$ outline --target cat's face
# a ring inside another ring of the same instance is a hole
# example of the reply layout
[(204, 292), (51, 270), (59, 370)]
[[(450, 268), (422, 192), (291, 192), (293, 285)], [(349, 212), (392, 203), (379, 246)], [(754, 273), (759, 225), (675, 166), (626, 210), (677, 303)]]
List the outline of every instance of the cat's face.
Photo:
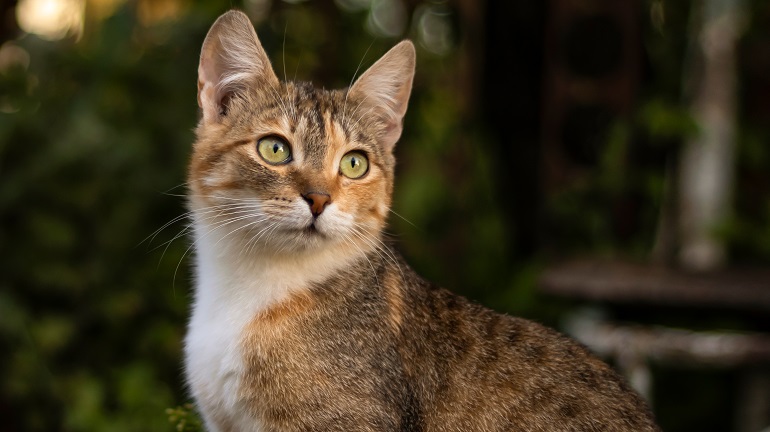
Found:
[(198, 129), (189, 173), (190, 205), (198, 229), (220, 241), (237, 244), (245, 254), (251, 251), (296, 253), (337, 245), (345, 245), (360, 251), (376, 248), (389, 210), (393, 181), (394, 160), (392, 150), (399, 136), (411, 86), (414, 64), (414, 50), (410, 42), (400, 43), (373, 66), (348, 90), (320, 90), (307, 83), (282, 83), (277, 79), (249, 21), (241, 12), (231, 12), (222, 16), (212, 27), (204, 43), (199, 70), (199, 101), (203, 114)]
[(221, 224), (232, 237), (246, 240), (253, 247), (264, 246), (291, 251), (322, 246), (326, 243), (367, 239), (378, 235), (387, 216), (393, 180), (393, 157), (368, 132), (369, 124), (349, 107), (342, 92), (317, 90), (308, 85), (283, 84), (268, 92), (254, 91), (246, 98), (231, 99), (227, 114), (218, 127), (202, 126), (194, 151), (190, 172), (191, 198), (199, 220), (211, 224)]

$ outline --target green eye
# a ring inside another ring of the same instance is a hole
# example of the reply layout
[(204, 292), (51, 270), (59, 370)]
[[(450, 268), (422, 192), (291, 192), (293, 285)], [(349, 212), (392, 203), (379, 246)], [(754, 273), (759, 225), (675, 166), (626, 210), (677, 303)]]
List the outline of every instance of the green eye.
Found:
[(368, 172), (369, 163), (367, 157), (361, 152), (353, 151), (344, 155), (340, 163), (340, 173), (349, 178), (354, 179), (360, 178)]
[(291, 150), (288, 144), (283, 140), (277, 137), (272, 136), (263, 138), (258, 141), (257, 148), (258, 152), (263, 159), (270, 164), (277, 165), (287, 163), (291, 158)]

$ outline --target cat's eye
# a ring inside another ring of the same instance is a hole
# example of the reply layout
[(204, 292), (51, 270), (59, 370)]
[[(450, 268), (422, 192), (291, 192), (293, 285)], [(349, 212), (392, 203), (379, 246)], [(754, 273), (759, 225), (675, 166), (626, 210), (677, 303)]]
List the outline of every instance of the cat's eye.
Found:
[(291, 150), (289, 146), (285, 141), (278, 137), (273, 136), (269, 136), (260, 139), (257, 144), (257, 150), (261, 157), (269, 164), (278, 165), (286, 163), (291, 160)]
[(352, 179), (357, 179), (363, 177), (368, 171), (369, 163), (365, 154), (357, 151), (351, 151), (343, 156), (340, 162), (340, 173), (345, 176)]

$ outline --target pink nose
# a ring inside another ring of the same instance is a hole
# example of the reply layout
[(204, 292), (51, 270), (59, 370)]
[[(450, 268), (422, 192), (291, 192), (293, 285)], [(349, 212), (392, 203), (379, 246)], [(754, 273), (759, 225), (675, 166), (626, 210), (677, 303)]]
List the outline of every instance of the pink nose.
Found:
[(331, 198), (329, 194), (323, 193), (314, 192), (310, 192), (302, 195), (303, 198), (308, 204), (314, 217), (318, 217), (324, 210), (327, 205), (331, 202)]

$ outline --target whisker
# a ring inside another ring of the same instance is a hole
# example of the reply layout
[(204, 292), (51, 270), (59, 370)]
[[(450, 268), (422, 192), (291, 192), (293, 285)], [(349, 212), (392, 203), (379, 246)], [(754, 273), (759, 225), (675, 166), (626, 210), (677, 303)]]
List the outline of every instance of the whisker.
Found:
[[(246, 227), (250, 225), (249, 224), (238, 227), (232, 230), (224, 236), (219, 239), (214, 245), (217, 245), (231, 235), (236, 232)], [(250, 216), (243, 216), (234, 219), (224, 225), (237, 222), (246, 219), (250, 218)], [(268, 219), (266, 218), (249, 223), (251, 224), (256, 223), (260, 223)], [(223, 224), (220, 228), (224, 226)]]
[(298, 56), (297, 63), (295, 66), (295, 75), (294, 73), (293, 81), (295, 82), (297, 81), (297, 77), (299, 65), (300, 64), (301, 56), (302, 53), (300, 52)]
[[(368, 98), (367, 94), (356, 106), (350, 114), (351, 119), (355, 115)], [(346, 127), (350, 127), (350, 118), (348, 118), (347, 123), (349, 124), (345, 124)], [(354, 125), (359, 123), (363, 116), (361, 116), (354, 124), (353, 122)]]
[[(224, 227), (240, 221), (250, 219), (256, 216), (250, 214), (248, 215), (243, 215), (230, 218), (220, 222), (213, 226), (209, 228), (209, 233), (216, 231)], [(257, 220), (267, 220), (267, 216)]]
[[(228, 235), (232, 234), (232, 233), (241, 229), (248, 228), (247, 232), (249, 232), (253, 231), (254, 227), (264, 221), (262, 221), (256, 220), (258, 221), (253, 221), (248, 223), (243, 226), (232, 231)], [(241, 248), (240, 253), (242, 256), (244, 252), (249, 243), (250, 239), (245, 242)], [(218, 241), (224, 240), (224, 236), (223, 238)]]
[(180, 259), (175, 269), (174, 274), (172, 280), (172, 287), (176, 288), (175, 287), (175, 282), (178, 271), (180, 266), (184, 259), (190, 251), (193, 247), (194, 247), (195, 243), (194, 241), (185, 251), (180, 258)]
[[(283, 100), (280, 95), (276, 89), (270, 86), (269, 88), (275, 101), (279, 106), (283, 115), (289, 119), (293, 118), (291, 117), (289, 110), (288, 101)], [(289, 97), (288, 86), (287, 87), (287, 98)]]
[(403, 279), (404, 275), (399, 262), (395, 255), (386, 244), (382, 242), (379, 238), (370, 236), (365, 236), (363, 232), (359, 231), (367, 228), (359, 223), (353, 221), (353, 231), (363, 235), (362, 239), (375, 249), (383, 254), (382, 257), (392, 262), (398, 269)]
[[(353, 245), (363, 256), (365, 258), (369, 265), (372, 270), (373, 274), (378, 285), (380, 285), (376, 269), (375, 269), (373, 264), (364, 251), (354, 242), (350, 241), (349, 244)], [(361, 239), (361, 234), (354, 231), (350, 232), (357, 237)]]
[(389, 208), (388, 210), (395, 215), (414, 227), (415, 228), (421, 231), (421, 229), (416, 225), (406, 218), (400, 214)]
[(262, 201), (257, 198), (237, 198), (219, 195), (212, 195), (190, 194), (176, 194), (166, 193), (165, 195), (177, 197), (183, 197), (187, 198), (192, 197), (201, 198), (205, 198), (221, 200), (227, 200), (241, 202), (248, 202), (259, 203)]
[(345, 94), (345, 100), (344, 98), (342, 113), (343, 113), (341, 123), (343, 125), (345, 125), (345, 121), (346, 107), (349, 92), (361, 67), (366, 56), (374, 43), (373, 39), (369, 46), (363, 55), (352, 77), (347, 90)]
[(369, 110), (368, 110), (359, 116), (359, 117), (355, 123), (356, 124), (360, 123), (363, 118), (369, 115), (375, 108), (376, 107), (370, 107)]
[(151, 244), (160, 232), (177, 222), (190, 216), (191, 212), (186, 212), (174, 218), (157, 229), (152, 233), (139, 242), (135, 247), (137, 247), (149, 240), (149, 244)]
[[(231, 223), (232, 223), (247, 217), (243, 216), (245, 217), (232, 218), (225, 221), (212, 227), (205, 233), (199, 238), (193, 240), (193, 241), (188, 247), (182, 255), (175, 269), (173, 278), (172, 282), (172, 286), (175, 286), (176, 275), (177, 275), (180, 266), (184, 259), (189, 253), (189, 252), (195, 248), (199, 245), (199, 241), (204, 239), (212, 234), (219, 229)], [(259, 223), (269, 218), (265, 217), (254, 222)], [(221, 238), (217, 243), (222, 240)]]
[(252, 252), (252, 249), (257, 247), (260, 239), (261, 239), (265, 232), (273, 228), (279, 224), (277, 222), (273, 222), (267, 226), (261, 229), (257, 234), (247, 241), (248, 248), (246, 252), (249, 256)]
[(282, 51), (283, 70), (284, 72), (284, 81), (288, 80), (287, 79), (286, 72), (286, 58), (285, 54), (286, 38), (288, 26), (288, 21), (287, 19), (285, 26), (283, 38)]
[(170, 240), (165, 243), (165, 248), (164, 248), (160, 258), (159, 257), (157, 268), (159, 268), (162, 261), (166, 253), (172, 242), (186, 235), (189, 231), (193, 224), (188, 224), (178, 233)]
[[(184, 213), (172, 219), (146, 237), (135, 246), (137, 247), (146, 242), (150, 245), (157, 236), (164, 230), (175, 223), (196, 214), (206, 214), (218, 211), (224, 211), (224, 209), (232, 207), (234, 209), (245, 208), (248, 206), (235, 206), (232, 204), (223, 204), (221, 205), (208, 207), (198, 210), (184, 212)], [(150, 251), (157, 249), (156, 247)]]
[(172, 187), (171, 188), (166, 190), (160, 193), (164, 193), (164, 194), (184, 186), (188, 186), (190, 184), (187, 181)]

